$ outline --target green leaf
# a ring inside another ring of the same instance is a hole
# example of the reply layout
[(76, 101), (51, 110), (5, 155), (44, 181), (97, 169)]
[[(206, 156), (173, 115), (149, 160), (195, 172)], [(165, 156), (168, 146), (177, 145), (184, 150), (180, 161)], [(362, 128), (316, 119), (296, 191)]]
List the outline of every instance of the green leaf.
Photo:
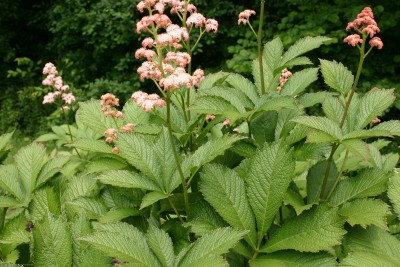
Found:
[(29, 206), (30, 218), (32, 221), (37, 222), (41, 221), (43, 217), (47, 216), (49, 212), (53, 215), (58, 216), (61, 214), (61, 206), (59, 196), (57, 195), (52, 187), (46, 187), (36, 190), (32, 199)]
[(146, 190), (161, 190), (158, 186), (148, 178), (142, 175), (137, 173), (124, 170), (113, 170), (102, 173), (100, 176), (95, 177), (95, 179), (100, 180), (102, 183), (120, 187), (129, 188), (138, 188)]
[(161, 266), (157, 259), (152, 253), (146, 241), (145, 235), (133, 226), (126, 223), (118, 222), (113, 223), (97, 225), (98, 230), (92, 234), (79, 238), (79, 239), (89, 243), (90, 244), (107, 255), (132, 264), (147, 266), (155, 266), (153, 267)]
[(277, 110), (286, 109), (284, 108), (290, 109), (297, 108), (295, 104), (294, 98), (289, 96), (282, 96), (280, 95), (272, 97), (269, 95), (265, 95), (260, 98), (259, 99), (256, 104), (256, 110), (258, 111), (262, 110), (266, 111)]
[(74, 144), (68, 145), (79, 149), (80, 149), (93, 152), (97, 152), (111, 154), (112, 152), (112, 147), (105, 142), (105, 140), (96, 140), (88, 138), (78, 138), (72, 143)]
[(256, 218), (258, 233), (258, 246), (263, 238), (263, 237), (275, 218), (276, 213), (281, 205), (293, 176), (295, 166), (295, 162), (293, 158), (293, 151), (288, 149), (288, 147), (278, 143), (269, 144), (265, 143), (263, 148), (257, 151), (252, 160), (246, 181), (247, 196)]
[(303, 56), (301, 57), (297, 57), (285, 63), (286, 64), (277, 69), (275, 69), (274, 74), (275, 74), (279, 73), (277, 72), (279, 69), (279, 72), (286, 67), (290, 67), (302, 65), (311, 65), (314, 63), (307, 57)]
[[(245, 95), (253, 102), (251, 103), (255, 103), (259, 96), (258, 95), (256, 87), (251, 81), (239, 74), (233, 73), (229, 73), (229, 74), (226, 78), (225, 82), (227, 83), (236, 89), (240, 91)], [(241, 100), (244, 101), (244, 99)]]
[(313, 204), (308, 204), (307, 206), (304, 202), (303, 198), (300, 194), (300, 193), (290, 188), (289, 188), (285, 197), (284, 202), (285, 205), (291, 205), (294, 209), (296, 213), (296, 215), (300, 215), (304, 210), (307, 210), (311, 208)]
[(240, 113), (245, 113), (246, 111), (246, 103), (249, 108), (253, 107), (253, 104), (247, 97), (244, 93), (238, 90), (232, 88), (226, 87), (211, 87), (213, 88), (203, 90), (201, 93), (202, 95), (220, 97), (222, 98), (233, 105)]
[(115, 127), (115, 123), (113, 121), (111, 117), (106, 117), (101, 110), (100, 101), (96, 100), (92, 100), (88, 101), (79, 103), (79, 108), (76, 114), (76, 119), (80, 121), (84, 125), (98, 134), (102, 136), (106, 129)]
[(250, 267), (263, 267), (267, 266), (286, 267), (308, 267), (312, 266), (325, 267), (335, 267), (337, 264), (335, 257), (327, 253), (322, 252), (320, 253), (302, 253), (295, 251), (280, 251), (265, 255), (262, 256), (250, 261)]
[(317, 48), (321, 46), (324, 42), (331, 40), (331, 38), (319, 36), (313, 37), (309, 37), (309, 36), (303, 38), (299, 40), (286, 51), (282, 57), (280, 61), (279, 65), (284, 65), (291, 60), (307, 52)]
[(93, 176), (79, 175), (81, 176), (76, 176), (72, 177), (69, 181), (69, 183), (63, 195), (65, 201), (71, 201), (81, 197), (96, 197), (100, 189), (95, 180), (91, 179), (92, 177)]
[(120, 221), (126, 218), (140, 214), (140, 213), (137, 209), (131, 208), (118, 208), (109, 211), (103, 214), (98, 220), (101, 223), (108, 223), (113, 222)]
[[(327, 117), (338, 124), (341, 122), (343, 114), (344, 114), (344, 106), (340, 99), (337, 97), (333, 97), (335, 96), (328, 95), (323, 102), (322, 105), (323, 110), (326, 116)], [(346, 126), (348, 125), (344, 124), (345, 131), (346, 130), (347, 130)]]
[(341, 143), (346, 149), (352, 153), (361, 157), (362, 157), (362, 159), (366, 161), (370, 159), (371, 157), (371, 153), (369, 145), (365, 142), (362, 141), (358, 139), (346, 139), (348, 140), (343, 140)]
[(209, 202), (220, 215), (226, 221), (234, 228), (245, 230), (249, 230), (249, 232), (245, 239), (254, 249), (256, 246), (256, 236), (254, 216), (246, 196), (244, 181), (240, 178), (236, 172), (222, 165), (210, 164), (205, 166), (201, 174), (201, 180), (200, 187), (205, 199)]
[(106, 157), (97, 158), (93, 158), (86, 166), (85, 170), (85, 174), (101, 173), (102, 172), (110, 170), (118, 170), (122, 169), (127, 168), (128, 164), (122, 159), (112, 158)]
[(260, 250), (263, 252), (271, 253), (279, 250), (292, 249), (302, 252), (318, 252), (323, 250), (327, 250), (333, 246), (341, 244), (342, 237), (346, 232), (343, 228), (343, 221), (337, 213), (337, 208), (332, 208), (322, 204), (304, 212), (299, 216), (292, 219), (284, 223), (267, 242), (265, 246)]
[(198, 264), (209, 257), (216, 256), (227, 253), (230, 248), (234, 247), (237, 242), (247, 233), (247, 231), (237, 230), (230, 228), (219, 228), (208, 234), (206, 234), (201, 237), (196, 241), (193, 244), (179, 263), (179, 266), (192, 266), (192, 264)]
[(369, 225), (373, 224), (383, 229), (387, 230), (386, 220), (386, 216), (390, 214), (389, 208), (387, 204), (381, 200), (377, 199), (359, 199), (354, 201), (345, 203), (340, 209), (339, 212), (340, 215), (346, 218), (346, 221), (352, 226), (358, 224), (365, 228)]
[(327, 97), (332, 96), (332, 93), (324, 91), (320, 91), (320, 92), (311, 93), (307, 93), (303, 94), (298, 98), (299, 104), (303, 106), (304, 107), (310, 107), (320, 103), (323, 103)]
[(330, 200), (330, 205), (334, 206), (338, 206), (352, 199), (367, 197), (372, 196), (376, 196), (380, 194), (386, 190), (386, 184), (388, 180), (392, 173), (377, 169), (363, 169), (357, 176), (340, 181)]
[(167, 233), (160, 229), (159, 229), (152, 225), (150, 225), (148, 231), (146, 235), (147, 241), (150, 248), (157, 257), (161, 264), (161, 265), (165, 267), (174, 266), (174, 262), (175, 258), (172, 241), (170, 237)]
[(70, 157), (66, 156), (59, 156), (49, 160), (42, 168), (36, 181), (36, 185), (35, 188), (37, 188), (44, 184), (46, 182), (62, 169), (63, 166), (69, 161)]
[(126, 159), (129, 163), (142, 172), (151, 179), (159, 186), (162, 187), (162, 181), (160, 181), (160, 175), (161, 167), (153, 147), (149, 144), (142, 138), (136, 134), (130, 133), (125, 134), (121, 133), (118, 137), (118, 141), (115, 141), (120, 151), (120, 155)]
[(107, 212), (107, 208), (106, 207), (101, 201), (97, 199), (85, 198), (82, 197), (69, 202), (65, 202), (65, 205), (66, 204), (74, 209), (76, 213), (84, 213), (88, 218), (92, 219), (96, 219), (103, 215), (103, 214)]
[(359, 227), (353, 228), (347, 236), (346, 241), (347, 247), (350, 252), (346, 258), (342, 262), (339, 266), (359, 266), (372, 267), (381, 266), (394, 267), (400, 265), (400, 241), (389, 233), (377, 227), (372, 226), (365, 229)]
[(347, 134), (343, 137), (343, 140), (356, 138), (359, 139), (366, 139), (376, 137), (388, 137), (392, 136), (391, 132), (387, 130), (381, 130), (374, 128), (368, 130), (362, 129), (356, 130), (351, 132)]
[(250, 123), (250, 129), (253, 137), (256, 142), (259, 146), (261, 146), (266, 142), (271, 142), (275, 141), (275, 131), (278, 119), (278, 113), (275, 111), (270, 111), (268, 112), (263, 112), (259, 115), (251, 120)]
[(325, 83), (333, 89), (346, 96), (350, 91), (354, 81), (354, 77), (352, 73), (341, 63), (335, 61), (331, 61), (320, 59), (321, 70)]
[(3, 134), (0, 136), (0, 151), (5, 150), (7, 145), (8, 145), (14, 133), (14, 131), (9, 133)]
[(17, 207), (21, 205), (21, 201), (20, 203), (18, 200), (11, 196), (4, 196), (0, 195), (0, 208), (9, 207)]
[(358, 108), (357, 116), (355, 118), (355, 129), (361, 129), (371, 123), (371, 120), (380, 115), (388, 108), (392, 105), (396, 98), (393, 93), (394, 93), (394, 89), (379, 89), (375, 90), (372, 90), (366, 93), (361, 99)]
[(338, 174), (337, 169), (335, 163), (329, 162), (329, 164), (331, 164), (329, 173), (322, 196), (321, 195), (322, 188), (328, 163), (328, 161), (324, 160), (319, 162), (310, 168), (307, 175), (307, 200), (308, 204), (315, 203), (319, 202), (320, 195), (322, 199), (326, 199), (335, 183)]
[(380, 130), (389, 131), (391, 135), (400, 136), (400, 121), (396, 120), (390, 120), (392, 121), (388, 121), (380, 123), (376, 126), (371, 129), (373, 130)]
[(198, 91), (202, 91), (203, 89), (207, 89), (212, 87), (214, 86), (221, 85), (231, 73), (230, 73), (219, 71), (220, 72), (212, 73), (211, 73), (205, 76), (204, 81), (203, 79), (199, 86)]
[(142, 209), (153, 204), (158, 201), (169, 197), (169, 195), (159, 191), (155, 191), (148, 193), (143, 197), (140, 209)]
[(240, 113), (238, 109), (232, 104), (223, 98), (222, 97), (210, 96), (206, 95), (200, 97), (195, 100), (193, 104), (188, 109), (204, 114), (220, 114), (231, 119), (233, 121), (240, 117)]
[(5, 191), (14, 196), (20, 201), (23, 201), (25, 197), (25, 193), (23, 191), (18, 172), (18, 169), (14, 166), (16, 165), (9, 164), (11, 165), (0, 165), (0, 188)]
[(135, 125), (143, 124), (147, 124), (149, 122), (150, 118), (150, 113), (146, 112), (143, 108), (139, 107), (134, 101), (130, 100), (128, 100), (125, 104), (122, 111), (124, 115), (124, 121), (127, 123), (132, 123)]
[(341, 139), (342, 137), (342, 133), (337, 123), (329, 119), (324, 117), (308, 116), (299, 116), (292, 120), (293, 121), (297, 123), (301, 124), (310, 128), (318, 131), (323, 133), (333, 141), (335, 140), (337, 141)]
[(40, 266), (56, 266), (60, 267), (64, 266), (69, 267), (72, 265), (72, 242), (70, 232), (67, 224), (62, 217), (56, 218), (49, 213), (44, 218), (43, 222), (35, 225), (35, 229), (33, 232), (33, 238), (34, 242), (33, 253), (35, 265)]
[(285, 84), (281, 92), (281, 95), (286, 95), (295, 96), (301, 93), (312, 83), (318, 79), (318, 68), (310, 68), (294, 73), (288, 80)]
[(390, 177), (388, 185), (387, 193), (391, 203), (392, 203), (394, 212), (396, 213), (398, 218), (400, 219), (400, 174), (398, 170), (395, 170), (395, 174), (394, 175)]
[(21, 182), (26, 193), (26, 195), (30, 195), (33, 191), (36, 185), (36, 180), (42, 167), (46, 162), (47, 158), (45, 149), (36, 143), (33, 143), (19, 150), (15, 157), (15, 163), (17, 167), (20, 174)]

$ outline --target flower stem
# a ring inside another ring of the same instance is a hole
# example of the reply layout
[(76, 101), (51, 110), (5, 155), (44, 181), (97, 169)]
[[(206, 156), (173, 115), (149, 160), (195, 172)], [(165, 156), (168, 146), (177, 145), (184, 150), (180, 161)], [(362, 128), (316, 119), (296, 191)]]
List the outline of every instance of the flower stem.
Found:
[(171, 94), (168, 94), (166, 98), (167, 108), (167, 124), (168, 132), (171, 142), (171, 144), (175, 161), (177, 166), (178, 171), (180, 176), (183, 189), (184, 200), (185, 204), (186, 213), (188, 213), (190, 208), (189, 205), (188, 194), (187, 189), (187, 185), (178, 156), (178, 155), (174, 141), (174, 138), (172, 133), (171, 124), (171, 117), (170, 119), (171, 114), (170, 110), (171, 98), (170, 100)]
[(173, 203), (170, 199), (169, 196), (167, 199), (170, 205), (178, 217), (181, 223), (183, 224), (184, 222), (177, 209)]
[[(72, 133), (69, 123), (68, 125), (67, 116), (65, 110), (61, 108), (62, 112), (67, 123), (67, 127), (68, 129), (71, 142), (72, 144), (74, 140), (73, 139)], [(74, 147), (74, 149), (79, 157), (80, 158), (82, 158), (76, 147)]]
[(265, 85), (263, 68), (262, 53), (262, 38), (264, 14), (265, 0), (261, 0), (261, 9), (259, 23), (257, 38), (258, 53), (259, 65), (260, 72), (261, 90), (261, 95), (264, 95), (265, 93)]

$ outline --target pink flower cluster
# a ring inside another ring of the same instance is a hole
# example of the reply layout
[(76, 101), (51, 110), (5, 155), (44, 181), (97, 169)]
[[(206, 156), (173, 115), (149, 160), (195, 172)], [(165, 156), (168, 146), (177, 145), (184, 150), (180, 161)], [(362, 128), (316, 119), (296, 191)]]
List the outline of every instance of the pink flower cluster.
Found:
[(59, 98), (63, 101), (65, 105), (60, 109), (65, 110), (69, 110), (69, 105), (75, 102), (75, 96), (71, 93), (64, 93), (70, 89), (69, 85), (64, 85), (63, 82), (62, 77), (58, 75), (58, 71), (53, 63), (46, 63), (43, 69), (42, 73), (48, 76), (41, 82), (45, 86), (49, 86), (53, 88), (55, 92), (50, 92), (45, 95), (42, 103), (45, 104), (49, 103), (50, 104), (55, 103), (56, 99)]
[[(376, 47), (380, 50), (383, 46), (383, 43), (379, 37), (373, 37), (381, 31), (378, 26), (376, 21), (374, 20), (374, 16), (371, 7), (365, 7), (357, 16), (357, 18), (353, 21), (348, 23), (346, 29), (347, 31), (353, 29), (361, 34), (365, 33), (368, 34), (371, 39), (369, 43), (371, 47)], [(359, 34), (353, 34), (344, 38), (344, 42), (348, 43), (350, 45), (355, 46), (359, 44), (363, 43), (363, 39), (361, 38)]]
[(173, 73), (166, 77), (161, 79), (159, 83), (164, 89), (166, 91), (172, 89), (177, 89), (182, 87), (186, 87), (188, 90), (192, 85), (197, 87), (204, 78), (204, 73), (201, 69), (197, 69), (192, 76), (187, 73), (186, 73), (185, 69), (181, 67), (177, 67), (174, 71)]
[(101, 96), (101, 100), (100, 103), (102, 112), (106, 115), (104, 116), (109, 116), (117, 118), (123, 118), (124, 116), (122, 112), (114, 109), (111, 107), (115, 107), (119, 106), (119, 99), (114, 96), (113, 94), (108, 93), (106, 94)]
[(249, 18), (251, 15), (255, 15), (257, 13), (253, 10), (245, 10), (243, 11), (239, 14), (238, 23), (239, 26), (242, 22), (245, 26), (248, 23), (249, 19)]
[(150, 95), (144, 92), (140, 91), (136, 91), (136, 92), (132, 94), (131, 98), (139, 107), (143, 108), (146, 112), (150, 112), (154, 107), (162, 107), (166, 106), (166, 104), (165, 100), (161, 99), (157, 94), (150, 94)]
[(278, 87), (277, 88), (277, 92), (279, 93), (282, 89), (284, 85), (287, 81), (292, 75), (292, 73), (286, 68), (282, 70), (280, 78), (280, 83)]

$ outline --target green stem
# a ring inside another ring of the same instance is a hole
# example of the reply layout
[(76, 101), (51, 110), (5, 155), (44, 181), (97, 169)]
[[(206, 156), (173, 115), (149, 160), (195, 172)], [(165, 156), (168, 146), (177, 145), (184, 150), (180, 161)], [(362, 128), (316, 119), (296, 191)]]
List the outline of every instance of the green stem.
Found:
[(180, 176), (183, 189), (184, 198), (186, 213), (188, 214), (190, 208), (189, 205), (187, 186), (185, 179), (179, 159), (175, 144), (174, 143), (174, 138), (172, 132), (170, 115), (171, 117), (170, 106), (171, 102), (170, 98), (171, 96), (170, 94), (166, 96), (167, 108), (167, 126), (173, 152), (174, 157), (177, 167)]
[(259, 65), (260, 72), (261, 90), (261, 95), (264, 95), (265, 93), (265, 85), (263, 68), (262, 53), (262, 31), (263, 26), (264, 14), (265, 0), (261, 0), (261, 8), (259, 24), (257, 38), (258, 53)]
[(331, 196), (335, 190), (336, 187), (344, 170), (345, 163), (347, 159), (349, 152), (350, 151), (346, 151), (345, 157), (344, 157), (340, 172), (339, 173), (336, 178), (333, 186), (328, 195), (326, 199), (329, 200)]
[(170, 205), (178, 217), (181, 223), (183, 224), (184, 222), (178, 211), (173, 203), (170, 199), (169, 196), (167, 199)]
[[(62, 111), (65, 119), (67, 123), (67, 127), (68, 129), (71, 142), (72, 144), (73, 142), (73, 138), (71, 129), (69, 123), (68, 125), (67, 116), (64, 109), (62, 107), (61, 109)], [(74, 147), (74, 149), (79, 157), (80, 158), (82, 158), (76, 147)]]
[(0, 233), (1, 235), (5, 222), (5, 218), (7, 210), (7, 208), (0, 208)]
[[(356, 77), (347, 100), (346, 101), (345, 107), (339, 126), (340, 129), (342, 129), (347, 116), (348, 111), (353, 97), (357, 87), (362, 70), (363, 64), (366, 56), (365, 51), (365, 44), (367, 36), (366, 34), (363, 34), (363, 41), (360, 48), (359, 47), (360, 54), (360, 58), (356, 75)], [(325, 173), (324, 179), (320, 196), (321, 199), (325, 191), (327, 182), (329, 175), (330, 169), (333, 162), (333, 156), (338, 147), (338, 143), (334, 143), (332, 147), (330, 155), (327, 161), (327, 167)], [(336, 186), (336, 185), (331, 189), (334, 190)]]

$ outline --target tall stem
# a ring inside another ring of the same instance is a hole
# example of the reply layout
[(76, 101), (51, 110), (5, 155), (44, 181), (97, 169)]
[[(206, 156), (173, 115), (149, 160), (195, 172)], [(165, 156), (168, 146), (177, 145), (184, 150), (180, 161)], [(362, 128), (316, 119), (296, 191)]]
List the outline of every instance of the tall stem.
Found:
[(7, 212), (7, 208), (0, 208), (0, 235), (2, 231), (4, 226), (6, 213)]
[[(62, 111), (65, 119), (67, 123), (67, 127), (69, 132), (71, 143), (73, 143), (72, 131), (71, 130), (70, 125), (69, 125), (67, 120), (67, 116), (64, 109), (61, 108)], [(80, 158), (82, 158), (76, 147), (74, 147), (74, 149), (79, 157)]]
[(168, 94), (166, 98), (167, 106), (167, 124), (168, 132), (171, 142), (171, 144), (175, 161), (177, 166), (178, 171), (180, 176), (183, 189), (184, 200), (185, 204), (186, 214), (188, 214), (190, 208), (189, 205), (188, 194), (187, 189), (187, 185), (178, 156), (178, 155), (174, 141), (174, 138), (172, 132), (170, 115), (171, 117), (170, 107), (171, 101), (170, 96), (171, 98), (171, 94)]
[[(363, 37), (363, 41), (361, 45), (361, 48), (359, 48), (360, 52), (360, 58), (358, 67), (355, 80), (352, 87), (349, 95), (347, 99), (345, 104), (345, 108), (338, 128), (342, 129), (347, 116), (348, 111), (353, 97), (357, 87), (362, 70), (363, 64), (366, 56), (365, 51), (365, 45), (366, 37), (367, 37), (364, 33)], [(323, 197), (326, 187), (328, 178), (332, 163), (333, 163), (333, 156), (338, 147), (338, 143), (334, 143), (332, 147), (330, 155), (327, 161), (327, 167), (325, 172), (324, 179), (320, 196), (321, 199)], [(337, 181), (339, 178), (341, 177), (337, 177)], [(332, 188), (331, 193), (333, 189), (334, 191), (334, 188)], [(336, 186), (337, 182), (335, 185)]]
[(264, 12), (265, 0), (261, 0), (261, 7), (259, 23), (257, 38), (258, 53), (259, 65), (260, 72), (261, 90), (261, 95), (264, 95), (265, 93), (265, 89), (264, 74), (263, 70), (262, 51), (262, 36), (263, 28)]

